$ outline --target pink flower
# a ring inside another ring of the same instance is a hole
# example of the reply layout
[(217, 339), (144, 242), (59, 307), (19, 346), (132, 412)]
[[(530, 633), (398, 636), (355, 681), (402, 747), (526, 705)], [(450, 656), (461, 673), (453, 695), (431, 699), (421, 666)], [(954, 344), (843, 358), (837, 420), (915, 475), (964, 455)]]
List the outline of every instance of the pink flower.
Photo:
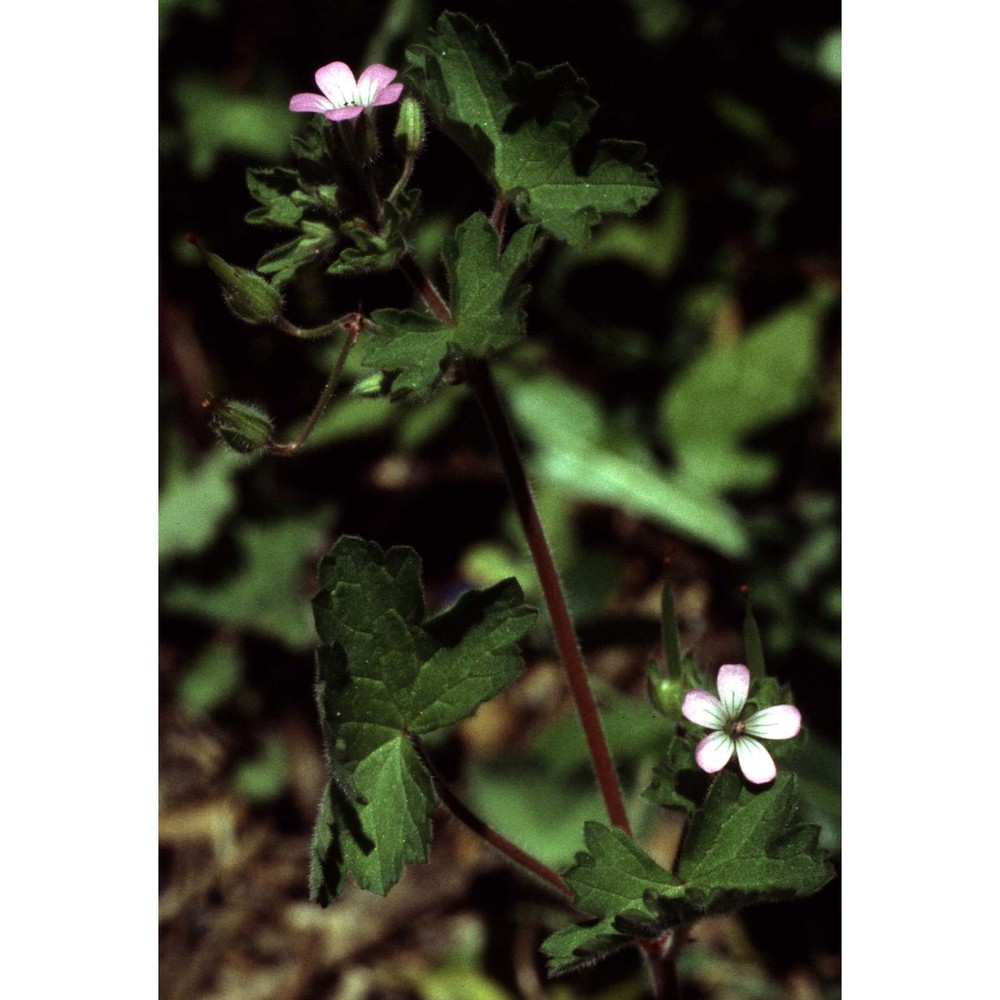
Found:
[(295, 112), (316, 112), (324, 114), (329, 120), (340, 121), (355, 118), (370, 107), (391, 104), (398, 100), (403, 90), (403, 83), (391, 83), (398, 72), (382, 64), (374, 64), (366, 68), (357, 80), (349, 67), (344, 62), (333, 62), (322, 67), (315, 73), (315, 81), (322, 94), (303, 93), (294, 95), (290, 100), (289, 109)]
[(750, 684), (750, 672), (745, 665), (722, 665), (717, 674), (718, 698), (705, 690), (692, 690), (687, 693), (681, 709), (684, 716), (692, 722), (714, 731), (700, 741), (695, 751), (695, 758), (699, 768), (711, 774), (719, 771), (729, 762), (735, 750), (741, 770), (748, 781), (757, 784), (768, 783), (776, 777), (776, 767), (770, 754), (755, 737), (771, 739), (790, 739), (801, 729), (801, 715), (793, 705), (778, 705), (757, 711), (744, 720), (740, 718), (746, 705)]

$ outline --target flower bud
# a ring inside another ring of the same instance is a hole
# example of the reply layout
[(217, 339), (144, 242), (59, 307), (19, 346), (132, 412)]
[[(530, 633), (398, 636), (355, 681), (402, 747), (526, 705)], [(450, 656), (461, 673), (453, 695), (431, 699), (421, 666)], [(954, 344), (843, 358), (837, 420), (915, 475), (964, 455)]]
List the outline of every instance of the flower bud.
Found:
[(272, 443), (272, 423), (266, 412), (251, 404), (227, 400), (216, 406), (213, 418), (213, 428), (222, 440), (234, 450), (243, 454), (256, 454), (266, 450)]
[(655, 709), (666, 717), (676, 719), (681, 719), (681, 708), (686, 692), (685, 686), (682, 682), (657, 675), (655, 668), (651, 666), (647, 676), (647, 688), (650, 699)]
[(400, 105), (398, 119), (394, 133), (394, 137), (398, 147), (403, 155), (409, 158), (415, 157), (421, 150), (423, 146), (425, 135), (424, 121), (421, 106), (415, 98), (408, 96), (403, 99)]
[(222, 285), (225, 301), (239, 318), (251, 324), (262, 324), (272, 320), (280, 313), (281, 303), (280, 292), (257, 274), (249, 270), (232, 266), (219, 256), (204, 249), (192, 236), (187, 239), (196, 246)]

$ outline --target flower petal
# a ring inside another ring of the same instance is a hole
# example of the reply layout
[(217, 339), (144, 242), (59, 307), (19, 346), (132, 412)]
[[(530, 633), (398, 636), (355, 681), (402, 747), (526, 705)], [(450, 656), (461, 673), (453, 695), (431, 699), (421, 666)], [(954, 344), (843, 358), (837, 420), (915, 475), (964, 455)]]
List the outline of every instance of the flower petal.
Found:
[(746, 666), (737, 664), (728, 664), (720, 667), (717, 677), (717, 684), (720, 700), (729, 720), (737, 719), (745, 704), (748, 696), (750, 681), (750, 672)]
[(289, 111), (300, 112), (324, 112), (331, 109), (333, 106), (329, 100), (321, 95), (309, 93), (295, 94), (290, 100), (289, 105)]
[(371, 106), (379, 106), (393, 103), (398, 100), (402, 93), (404, 88), (403, 83), (394, 83), (387, 86), (377, 93), (373, 100), (368, 104)]
[(325, 117), (332, 121), (341, 121), (356, 118), (365, 110), (361, 105), (353, 105), (351, 106), (337, 108), (325, 112)]
[(360, 99), (366, 105), (371, 105), (378, 94), (394, 80), (397, 75), (397, 71), (385, 65), (376, 63), (369, 66), (358, 76), (357, 87)]
[(734, 751), (734, 739), (724, 732), (713, 732), (700, 741), (695, 750), (695, 758), (699, 767), (708, 773), (714, 773), (722, 769), (728, 763)]
[(736, 739), (736, 750), (740, 767), (747, 780), (756, 784), (762, 784), (772, 781), (776, 775), (776, 767), (771, 756), (761, 743), (756, 740), (746, 736), (741, 736)]
[(692, 722), (710, 729), (722, 729), (727, 721), (723, 707), (718, 698), (706, 691), (697, 689), (687, 693), (681, 707), (682, 714)]
[(752, 736), (770, 739), (788, 739), (796, 736), (801, 727), (801, 715), (798, 709), (791, 705), (778, 705), (763, 709), (755, 713), (746, 720), (745, 727), (745, 732)]
[(322, 92), (332, 103), (334, 107), (341, 107), (358, 103), (358, 89), (353, 73), (344, 62), (333, 62), (322, 67), (316, 72), (315, 77), (316, 84)]

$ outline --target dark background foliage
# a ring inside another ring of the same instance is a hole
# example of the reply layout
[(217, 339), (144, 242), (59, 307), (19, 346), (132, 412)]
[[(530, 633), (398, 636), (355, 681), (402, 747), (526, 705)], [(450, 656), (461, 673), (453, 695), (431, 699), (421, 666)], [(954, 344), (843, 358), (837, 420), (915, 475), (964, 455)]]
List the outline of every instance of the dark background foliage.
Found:
[[(243, 325), (225, 309), (214, 280), (182, 237), (190, 230), (229, 261), (249, 267), (275, 240), (246, 223), (245, 169), (287, 160), (289, 138), (304, 120), (286, 111), (290, 94), (311, 90), (314, 69), (334, 59), (402, 65), (402, 53), (444, 7), (428, 0), (271, 4), (251, 0), (161, 0), (161, 558), (162, 924), (164, 997), (639, 996), (642, 976), (627, 956), (551, 987), (539, 978), (537, 940), (560, 919), (546, 898), (443, 822), (431, 861), (385, 901), (352, 893), (327, 912), (305, 903), (305, 853), (323, 768), (312, 700), (310, 597), (316, 558), (342, 531), (419, 550), (431, 602), (443, 606), (464, 588), (515, 573), (530, 594), (533, 585), (485, 430), (472, 403), (459, 388), (422, 408), (349, 399), (335, 403), (310, 449), (294, 461), (233, 459), (218, 451), (201, 404), (208, 394), (261, 401), (284, 433), (312, 407), (331, 361), (330, 349)], [(656, 650), (662, 557), (670, 554), (685, 640), (707, 669), (742, 659), (740, 584), (751, 585), (771, 671), (791, 683), (813, 737), (797, 766), (811, 816), (839, 848), (839, 41), (837, 5), (739, 0), (611, 0), (597, 8), (557, 0), (544, 4), (484, 2), (451, 5), (492, 26), (513, 59), (543, 67), (567, 60), (586, 79), (599, 106), (594, 133), (645, 142), (665, 193), (634, 220), (608, 222), (585, 252), (549, 245), (532, 273), (528, 340), (501, 367), (591, 664), (608, 710), (642, 691), (645, 662)], [(551, 735), (568, 708), (544, 627), (530, 636), (525, 680), (436, 748), (450, 775), (507, 834), (561, 862), (570, 860), (592, 800), (587, 777)], [(836, 883), (803, 904), (759, 908), (700, 927), (682, 970), (692, 997), (837, 996), (840, 892)], [(427, 208), (414, 244), (431, 267), (442, 235), (490, 199), (464, 157), (432, 128), (414, 177)], [(409, 305), (409, 289), (396, 274), (335, 279), (309, 272), (287, 297), (290, 316), (308, 325), (352, 309)], [(724, 508), (743, 544), (675, 520), (669, 499), (699, 441), (711, 456), (697, 494)], [(799, 358), (747, 385), (696, 369), (761, 332), (774, 338), (777, 359)], [(657, 750), (626, 706), (615, 753), (636, 781)], [(580, 463), (568, 462), (566, 435), (582, 411), (600, 428)], [(672, 432), (665, 414), (672, 389), (683, 382), (687, 396), (686, 430)], [(539, 782), (537, 761), (562, 769), (558, 784)]]

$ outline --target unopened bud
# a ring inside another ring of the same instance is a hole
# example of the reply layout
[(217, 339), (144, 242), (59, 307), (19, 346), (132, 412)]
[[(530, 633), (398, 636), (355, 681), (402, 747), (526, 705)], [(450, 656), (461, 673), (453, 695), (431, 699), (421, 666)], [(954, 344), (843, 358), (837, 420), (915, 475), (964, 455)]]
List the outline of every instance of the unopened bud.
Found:
[(213, 428), (222, 440), (234, 450), (243, 454), (257, 454), (267, 449), (272, 443), (272, 423), (266, 412), (251, 404), (227, 400), (216, 406), (213, 418)]
[(415, 98), (408, 96), (402, 100), (400, 105), (398, 119), (394, 134), (395, 141), (402, 154), (408, 158), (413, 158), (420, 152), (424, 144), (425, 132), (424, 121), (421, 106)]
[(681, 682), (657, 675), (654, 668), (651, 668), (647, 676), (647, 687), (649, 696), (654, 708), (666, 717), (676, 719), (681, 719), (681, 707), (687, 690)]
[(225, 300), (239, 318), (251, 324), (261, 324), (271, 321), (279, 314), (281, 307), (281, 296), (279, 291), (257, 274), (249, 270), (232, 266), (219, 256), (204, 249), (195, 238), (188, 236), (188, 240), (196, 246), (221, 283)]

